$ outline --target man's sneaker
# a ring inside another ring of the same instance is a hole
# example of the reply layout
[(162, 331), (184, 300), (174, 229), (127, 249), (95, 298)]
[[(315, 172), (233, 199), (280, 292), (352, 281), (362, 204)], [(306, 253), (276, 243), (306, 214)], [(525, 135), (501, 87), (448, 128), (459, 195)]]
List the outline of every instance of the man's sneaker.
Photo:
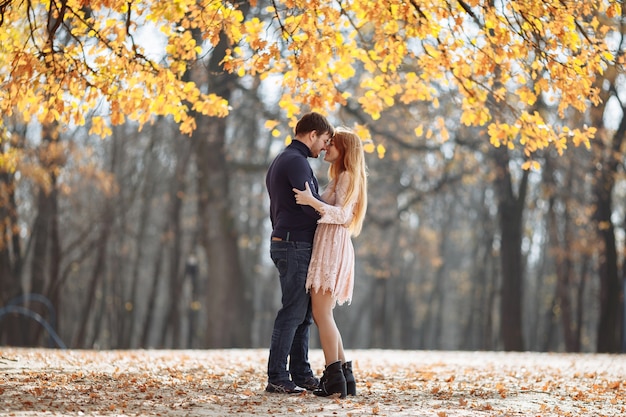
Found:
[(302, 381), (300, 381), (296, 382), (297, 386), (304, 388), (309, 391), (313, 391), (317, 389), (319, 386), (319, 380), (315, 377), (311, 375), (307, 377)]
[(286, 382), (274, 383), (269, 383), (264, 391), (272, 393), (293, 394), (299, 394), (305, 391), (305, 389), (298, 386), (290, 380)]

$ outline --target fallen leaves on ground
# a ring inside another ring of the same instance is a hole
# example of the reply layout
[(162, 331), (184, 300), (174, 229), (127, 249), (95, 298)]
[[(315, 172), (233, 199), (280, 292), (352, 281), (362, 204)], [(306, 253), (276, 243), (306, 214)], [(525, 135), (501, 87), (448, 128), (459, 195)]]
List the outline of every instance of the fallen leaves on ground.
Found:
[[(159, 416), (349, 416), (430, 416), (443, 417), (466, 416), (626, 416), (626, 357), (620, 355), (482, 352), (362, 350), (349, 351), (357, 380), (357, 396), (344, 399), (317, 397), (310, 393), (299, 395), (268, 394), (264, 390), (266, 382), (267, 350), (260, 349), (202, 350), (155, 350), (101, 351), (0, 348), (0, 415), (21, 417), (38, 415)], [(310, 357), (313, 368), (321, 374), (323, 363), (322, 351), (312, 349)]]

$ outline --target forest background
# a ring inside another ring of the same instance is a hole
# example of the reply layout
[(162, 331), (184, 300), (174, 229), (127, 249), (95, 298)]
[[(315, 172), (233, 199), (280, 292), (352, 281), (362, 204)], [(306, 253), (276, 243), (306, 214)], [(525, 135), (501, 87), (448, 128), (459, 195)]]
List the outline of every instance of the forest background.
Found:
[[(267, 347), (280, 295), (275, 269), (269, 258), (269, 219), (264, 177), (268, 164), (290, 139), (296, 119), (308, 109), (326, 113), (333, 124), (355, 128), (366, 143), (370, 202), (363, 232), (354, 242), (358, 257), (353, 304), (335, 312), (347, 348), (361, 348), (626, 352), (624, 290), (626, 283), (625, 132), (624, 19), (621, 1), (318, 1), (59, 1), (31, 2), (1, 0), (0, 13), (0, 344), (106, 349)], [(324, 161), (311, 161), (323, 186), (326, 181)]]

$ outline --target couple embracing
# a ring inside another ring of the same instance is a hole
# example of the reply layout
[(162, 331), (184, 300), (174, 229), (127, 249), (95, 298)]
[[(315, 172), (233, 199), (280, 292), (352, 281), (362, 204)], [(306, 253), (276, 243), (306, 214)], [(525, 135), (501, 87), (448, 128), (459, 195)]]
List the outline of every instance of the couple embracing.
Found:
[[(335, 305), (351, 301), (354, 282), (355, 257), (351, 237), (360, 233), (367, 206), (367, 189), (366, 170), (362, 141), (352, 130), (341, 128), (336, 129), (319, 113), (312, 112), (304, 115), (298, 122), (295, 129), (295, 138), (272, 162), (266, 176), (266, 184), (270, 199), (270, 214), (272, 229), (270, 255), (279, 273), (282, 305), (276, 317), (271, 338), (268, 367), (268, 383), (265, 391), (290, 394), (310, 390), (319, 397), (337, 394), (343, 399), (347, 394), (356, 396), (356, 385), (351, 361), (346, 361), (341, 335), (334, 320), (333, 311)], [(321, 379), (317, 379), (311, 369), (308, 359), (309, 328), (314, 320), (317, 325), (326, 366)], [(324, 160), (330, 163), (328, 172), (330, 182), (320, 196), (318, 183), (307, 158), (316, 158), (325, 150)]]

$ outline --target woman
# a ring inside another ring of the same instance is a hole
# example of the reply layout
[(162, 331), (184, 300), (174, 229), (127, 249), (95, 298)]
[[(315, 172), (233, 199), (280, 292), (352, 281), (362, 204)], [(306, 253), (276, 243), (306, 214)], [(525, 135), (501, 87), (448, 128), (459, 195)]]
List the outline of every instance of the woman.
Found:
[(366, 169), (362, 141), (353, 131), (343, 128), (339, 128), (332, 139), (327, 142), (324, 160), (331, 164), (328, 173), (330, 181), (322, 196), (323, 202), (314, 197), (306, 183), (304, 192), (294, 188), (296, 202), (301, 205), (309, 205), (316, 209), (321, 215), (314, 238), (312, 256), (307, 277), (306, 288), (311, 294), (313, 318), (318, 328), (326, 366), (318, 389), (313, 393), (320, 396), (328, 396), (338, 392), (343, 399), (347, 394), (356, 395), (356, 388), (351, 362), (346, 362), (341, 335), (334, 320), (333, 311), (335, 305), (351, 301), (353, 289), (355, 257), (351, 237), (360, 233), (367, 206), (367, 188)]

